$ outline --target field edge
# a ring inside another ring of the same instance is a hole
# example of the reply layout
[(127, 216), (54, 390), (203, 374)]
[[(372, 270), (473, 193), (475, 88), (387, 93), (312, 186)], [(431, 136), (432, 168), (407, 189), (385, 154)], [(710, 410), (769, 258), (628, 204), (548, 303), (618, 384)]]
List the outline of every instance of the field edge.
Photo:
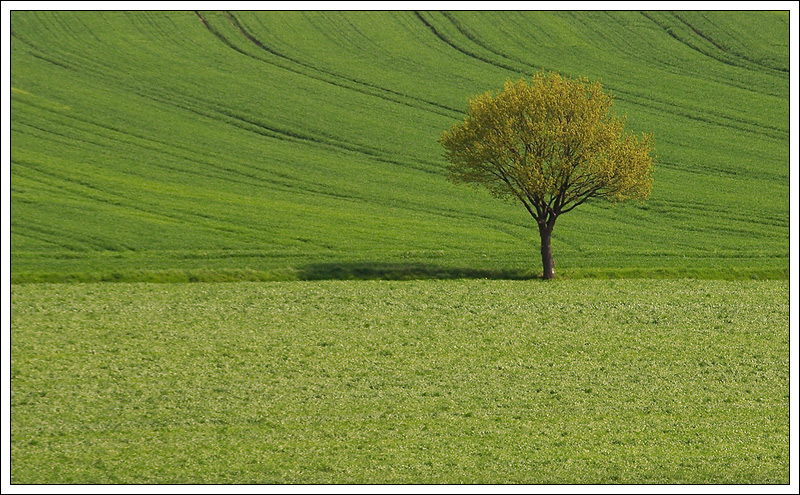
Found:
[[(128, 270), (72, 273), (50, 272), (31, 272), (11, 273), (10, 284), (55, 283), (192, 283), (273, 282), (329, 280), (419, 280), (442, 279), (542, 280), (539, 271), (515, 269), (485, 269), (462, 267), (449, 267), (421, 264), (329, 264), (266, 270), (238, 269), (181, 269), (159, 270)], [(791, 277), (789, 268), (635, 268), (587, 268), (564, 270), (556, 274), (556, 279), (687, 279), (716, 280), (787, 280)]]

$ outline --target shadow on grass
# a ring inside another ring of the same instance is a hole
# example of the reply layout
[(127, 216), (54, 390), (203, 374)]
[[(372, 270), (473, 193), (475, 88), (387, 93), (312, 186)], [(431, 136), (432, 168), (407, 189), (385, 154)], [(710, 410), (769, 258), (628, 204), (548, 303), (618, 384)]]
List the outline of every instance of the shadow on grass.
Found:
[(539, 274), (528, 270), (510, 269), (486, 269), (463, 267), (446, 267), (435, 265), (416, 263), (329, 263), (311, 264), (298, 268), (296, 274), (298, 280), (408, 280), (431, 279), (496, 279), (525, 280), (541, 278)]
[[(507, 268), (496, 269), (461, 267), (449, 267), (420, 263), (396, 263), (359, 262), (355, 263), (322, 263), (268, 270), (236, 269), (123, 270), (107, 272), (72, 273), (50, 272), (28, 273), (11, 273), (11, 284), (46, 283), (146, 282), (151, 283), (232, 282), (262, 282), (340, 280), (400, 280), (455, 279), (532, 280), (541, 280), (541, 271)], [(602, 269), (580, 269), (566, 270), (556, 274), (556, 279), (705, 279), (728, 280), (789, 280), (789, 268), (744, 268), (708, 269), (656, 268), (606, 268)]]
[(122, 270), (107, 272), (65, 273), (49, 272), (27, 273), (14, 273), (11, 277), (11, 284), (44, 283), (85, 283), (108, 282), (131, 283), (177, 283), (208, 282), (212, 283), (249, 281), (257, 282), (305, 281), (328, 280), (408, 280), (431, 279), (498, 279), (525, 280), (542, 278), (536, 272), (516, 269), (483, 269), (463, 267), (445, 267), (426, 264), (361, 262), (357, 263), (322, 263), (268, 270), (236, 269), (181, 269), (159, 270)]

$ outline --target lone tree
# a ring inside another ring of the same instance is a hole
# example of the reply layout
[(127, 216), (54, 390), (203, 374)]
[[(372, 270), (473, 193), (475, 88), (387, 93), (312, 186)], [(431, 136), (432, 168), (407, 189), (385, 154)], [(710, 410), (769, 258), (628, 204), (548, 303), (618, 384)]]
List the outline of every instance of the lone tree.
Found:
[(636, 136), (624, 130), (624, 119), (611, 114), (612, 96), (603, 92), (601, 84), (584, 78), (570, 79), (555, 73), (535, 73), (530, 84), (523, 80), (506, 82), (503, 89), (495, 95), (489, 92), (470, 99), (466, 119), (443, 133), (439, 141), (445, 149), (450, 181), (485, 187), (496, 197), (520, 201), (539, 224), (544, 279), (554, 279), (554, 266), (551, 245), (551, 234), (557, 218), (589, 200), (604, 199), (613, 202), (648, 199), (652, 187), (653, 151), (652, 135)]

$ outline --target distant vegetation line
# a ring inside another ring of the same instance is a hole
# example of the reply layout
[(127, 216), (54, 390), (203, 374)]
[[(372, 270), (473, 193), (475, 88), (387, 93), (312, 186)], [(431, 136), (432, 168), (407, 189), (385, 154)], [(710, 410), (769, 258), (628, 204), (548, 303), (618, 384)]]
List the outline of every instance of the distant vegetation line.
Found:
[[(540, 280), (542, 275), (538, 271), (517, 269), (479, 269), (464, 267), (447, 267), (423, 265), (361, 264), (349, 265), (325, 265), (260, 271), (247, 269), (220, 269), (126, 270), (109, 272), (65, 273), (14, 273), (11, 277), (11, 284), (51, 283), (191, 283), (265, 282), (332, 280), (419, 280), (440, 279)], [(789, 280), (789, 269), (749, 268), (703, 269), (649, 268), (572, 269), (559, 273), (556, 279), (687, 279), (710, 280)]]

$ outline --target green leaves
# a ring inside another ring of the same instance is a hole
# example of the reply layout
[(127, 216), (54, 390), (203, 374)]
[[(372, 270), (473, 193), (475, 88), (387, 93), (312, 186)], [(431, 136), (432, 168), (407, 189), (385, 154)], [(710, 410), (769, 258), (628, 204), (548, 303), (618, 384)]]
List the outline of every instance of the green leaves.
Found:
[(648, 198), (652, 185), (652, 136), (646, 135), (640, 139), (623, 132), (624, 120), (611, 114), (612, 96), (603, 92), (600, 84), (586, 79), (568, 79), (556, 73), (537, 73), (528, 84), (524, 79), (514, 82), (508, 79), (498, 94), (485, 93), (470, 100), (465, 120), (443, 133), (439, 141), (445, 149), (451, 181), (458, 183), (472, 183), (484, 186), (497, 196), (507, 196), (519, 198), (530, 210), (547, 211), (557, 216), (592, 198), (603, 198), (613, 201)]

